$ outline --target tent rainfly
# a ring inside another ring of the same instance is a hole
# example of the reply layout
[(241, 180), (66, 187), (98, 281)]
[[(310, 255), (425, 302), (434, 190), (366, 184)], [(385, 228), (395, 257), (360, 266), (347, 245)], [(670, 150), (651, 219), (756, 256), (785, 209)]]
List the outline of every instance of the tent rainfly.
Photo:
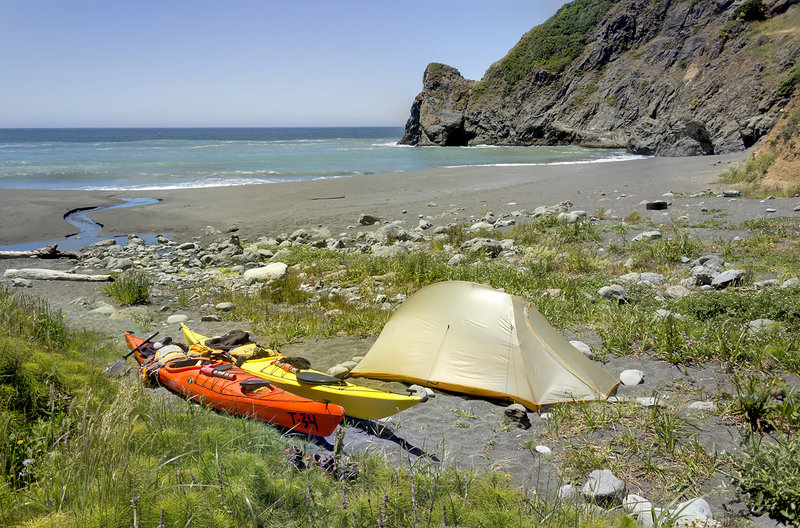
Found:
[(469, 282), (449, 281), (426, 286), (409, 297), (392, 316), (367, 354), (351, 372), (352, 376), (406, 382), (483, 397), (515, 401), (532, 410), (538, 410), (540, 406), (560, 402), (605, 399), (615, 390), (619, 382), (575, 348), (557, 330), (553, 328), (536, 308), (519, 296), (513, 296), (484, 285)]

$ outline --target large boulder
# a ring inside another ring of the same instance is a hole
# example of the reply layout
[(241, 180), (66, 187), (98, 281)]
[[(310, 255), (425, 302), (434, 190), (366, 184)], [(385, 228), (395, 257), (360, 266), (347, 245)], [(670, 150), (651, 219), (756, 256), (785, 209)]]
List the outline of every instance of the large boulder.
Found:
[(253, 268), (244, 272), (243, 277), (246, 284), (261, 283), (270, 282), (281, 279), (285, 276), (288, 267), (285, 263), (279, 262), (274, 262), (263, 267)]

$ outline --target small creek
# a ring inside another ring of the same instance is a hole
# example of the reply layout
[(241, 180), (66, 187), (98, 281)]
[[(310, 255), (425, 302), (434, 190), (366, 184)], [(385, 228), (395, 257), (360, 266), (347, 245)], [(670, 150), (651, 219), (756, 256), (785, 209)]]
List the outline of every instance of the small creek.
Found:
[[(15, 251), (32, 250), (55, 244), (60, 251), (77, 251), (96, 242), (112, 238), (120, 245), (127, 245), (127, 236), (109, 237), (101, 237), (100, 232), (103, 226), (90, 218), (91, 213), (103, 210), (117, 209), (158, 203), (158, 199), (148, 198), (123, 198), (120, 203), (90, 208), (78, 209), (69, 212), (64, 216), (64, 220), (78, 229), (77, 233), (65, 237), (59, 240), (32, 242), (4, 246), (0, 246), (0, 251)], [(156, 244), (156, 234), (139, 235), (148, 245)]]

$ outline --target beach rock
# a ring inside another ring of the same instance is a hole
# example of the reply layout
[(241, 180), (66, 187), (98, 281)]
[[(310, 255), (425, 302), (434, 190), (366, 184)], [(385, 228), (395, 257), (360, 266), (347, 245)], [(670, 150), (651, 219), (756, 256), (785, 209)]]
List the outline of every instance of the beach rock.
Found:
[(632, 515), (637, 515), (641, 513), (650, 512), (653, 507), (652, 503), (642, 496), (634, 494), (629, 494), (623, 499), (622, 506), (625, 512)]
[(632, 242), (649, 241), (659, 239), (663, 236), (660, 231), (646, 231), (648, 232), (643, 232), (639, 234), (632, 238)]
[(591, 472), (588, 479), (581, 489), (581, 493), (588, 499), (600, 502), (620, 502), (624, 496), (625, 484), (608, 469), (596, 470)]
[(563, 201), (558, 204), (549, 206), (540, 206), (535, 209), (531, 215), (532, 218), (538, 218), (544, 216), (552, 216), (567, 212), (571, 208), (573, 204), (568, 201)]
[(684, 286), (676, 285), (674, 286), (669, 286), (665, 291), (665, 296), (673, 299), (680, 299), (692, 293)]
[(694, 521), (694, 526), (702, 526), (707, 525), (708, 521), (713, 521), (713, 514), (710, 506), (706, 500), (702, 498), (694, 498), (678, 504), (676, 508), (671, 512), (676, 516), (675, 525), (687, 527), (692, 526)]
[(397, 223), (393, 223), (382, 226), (374, 233), (377, 240), (383, 243), (399, 241), (407, 241), (410, 237), (403, 227)]
[(699, 266), (720, 267), (724, 266), (725, 262), (722, 258), (717, 255), (713, 254), (707, 254), (703, 255), (694, 261), (689, 264), (689, 267), (692, 268)]
[(504, 424), (515, 425), (520, 428), (527, 429), (531, 427), (531, 423), (527, 413), (527, 409), (520, 404), (515, 403), (508, 406), (504, 411), (503, 422)]
[(728, 270), (716, 276), (711, 282), (711, 286), (717, 289), (722, 289), (730, 285), (740, 282), (745, 273), (743, 270)]
[(745, 326), (749, 334), (754, 335), (763, 332), (773, 331), (784, 328), (783, 324), (767, 318), (759, 318), (761, 319), (752, 320), (746, 323)]
[(374, 225), (380, 221), (379, 217), (366, 213), (362, 213), (359, 218), (358, 223), (359, 225), (366, 226)]
[(541, 454), (550, 454), (552, 453), (552, 449), (547, 446), (543, 445), (536, 445), (534, 449), (535, 452)]
[(568, 500), (577, 498), (579, 495), (579, 491), (577, 487), (571, 484), (567, 484), (560, 487), (557, 493), (558, 498), (562, 500)]
[(762, 289), (779, 286), (781, 284), (779, 280), (775, 279), (766, 279), (764, 280), (756, 281), (752, 284), (758, 289)]
[(202, 315), (200, 319), (203, 322), (219, 322), (223, 319), (217, 315), (211, 314), (205, 314), (207, 315)]
[(600, 298), (621, 303), (626, 303), (629, 299), (628, 295), (626, 291), (622, 286), (614, 284), (609, 286), (603, 287), (597, 292)]
[(714, 412), (717, 410), (717, 406), (715, 402), (711, 401), (695, 401), (688, 405), (688, 409), (693, 411), (700, 412)]
[(372, 246), (371, 251), (374, 257), (392, 259), (408, 254), (409, 250), (404, 246), (396, 244), (388, 247), (381, 245)]
[(657, 406), (661, 407), (664, 404), (656, 397), (638, 397), (633, 400), (637, 404), (649, 408)]
[(32, 288), (33, 284), (31, 280), (20, 278), (13, 278), (9, 280), (9, 284), (11, 287), (26, 288)]
[(497, 257), (503, 249), (501, 243), (497, 240), (486, 238), (474, 238), (464, 242), (459, 249), (462, 252), (484, 252), (489, 256), (493, 258)]
[(126, 270), (132, 268), (134, 264), (133, 260), (129, 258), (111, 258), (108, 262), (106, 269), (113, 270)]
[(582, 217), (576, 212), (563, 212), (558, 214), (557, 219), (568, 224), (574, 224), (580, 221)]
[(189, 316), (182, 314), (173, 314), (168, 317), (166, 321), (167, 324), (173, 324), (185, 322), (189, 320)]
[(664, 309), (658, 309), (654, 314), (654, 318), (665, 320), (670, 319), (683, 321), (685, 319), (683, 315)]
[(244, 272), (243, 278), (246, 285), (250, 285), (256, 283), (264, 283), (282, 279), (285, 275), (288, 267), (285, 263), (279, 262), (273, 262), (266, 266), (250, 269)]
[(692, 283), (698, 286), (711, 286), (712, 282), (723, 272), (718, 266), (706, 265), (700, 265), (693, 268), (691, 273)]
[(335, 365), (337, 366), (332, 367), (328, 370), (328, 374), (333, 377), (340, 379), (344, 379), (349, 374), (350, 370), (340, 365)]
[(215, 308), (216, 310), (224, 312), (228, 312), (233, 311), (235, 307), (233, 302), (221, 302), (217, 304), (216, 303)]
[(581, 341), (575, 340), (571, 340), (570, 344), (588, 358), (592, 360), (595, 359), (595, 355), (592, 350), (590, 346), (585, 343)]
[(461, 264), (466, 260), (466, 256), (462, 254), (458, 253), (449, 259), (447, 264), (450, 266), (457, 266)]
[(622, 384), (626, 386), (634, 386), (642, 383), (644, 379), (644, 374), (641, 370), (633, 369), (628, 369), (620, 373), (619, 379)]
[(665, 279), (662, 274), (649, 272), (645, 272), (640, 274), (639, 281), (645, 283), (656, 285), (660, 285), (664, 283)]
[(795, 287), (799, 285), (800, 285), (800, 281), (797, 277), (793, 277), (786, 280), (782, 283), (780, 287), (782, 288), (786, 288)]
[(469, 230), (474, 232), (476, 231), (493, 229), (493, 225), (485, 221), (481, 221), (476, 223), (475, 223), (470, 226)]
[(116, 312), (116, 308), (110, 304), (106, 303), (102, 301), (98, 301), (94, 306), (90, 313), (94, 313), (109, 316)]
[(423, 386), (417, 384), (413, 384), (406, 389), (411, 396), (415, 396), (420, 398), (422, 403), (423, 402), (427, 401), (429, 397), (426, 388), (422, 387)]
[(635, 272), (631, 272), (626, 274), (619, 277), (618, 278), (619, 281), (633, 283), (638, 282), (640, 278), (640, 274)]

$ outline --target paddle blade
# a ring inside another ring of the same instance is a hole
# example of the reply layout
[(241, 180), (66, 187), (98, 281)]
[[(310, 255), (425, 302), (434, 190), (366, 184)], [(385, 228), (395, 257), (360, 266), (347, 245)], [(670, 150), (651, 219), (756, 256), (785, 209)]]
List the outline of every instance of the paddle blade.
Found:
[(125, 358), (120, 358), (108, 366), (104, 369), (104, 373), (109, 376), (115, 374), (123, 367), (125, 362)]

